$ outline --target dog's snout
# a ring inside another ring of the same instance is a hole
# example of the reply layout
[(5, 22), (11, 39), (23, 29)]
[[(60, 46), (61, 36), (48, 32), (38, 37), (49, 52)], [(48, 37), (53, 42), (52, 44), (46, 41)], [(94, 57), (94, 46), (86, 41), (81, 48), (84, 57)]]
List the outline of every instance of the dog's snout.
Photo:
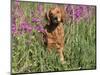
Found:
[(57, 20), (57, 16), (53, 16), (53, 19), (56, 20)]
[(53, 20), (57, 20), (57, 16), (51, 16), (52, 21)]
[(57, 16), (56, 16), (51, 13), (50, 14), (50, 18), (54, 20), (57, 20)]
[(58, 23), (58, 19), (56, 15), (55, 17), (54, 15), (50, 17), (51, 19), (50, 18), (51, 22), (51, 23), (56, 24)]

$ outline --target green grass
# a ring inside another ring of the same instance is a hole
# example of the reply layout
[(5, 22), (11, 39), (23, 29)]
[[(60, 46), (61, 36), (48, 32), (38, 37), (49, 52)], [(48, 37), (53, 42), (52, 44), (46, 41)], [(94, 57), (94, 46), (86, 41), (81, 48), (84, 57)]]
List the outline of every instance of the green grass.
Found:
[[(21, 73), (38, 72), (43, 72), (60, 71), (74, 70), (91, 69), (95, 69), (96, 67), (96, 25), (95, 18), (93, 18), (88, 22), (82, 21), (78, 23), (72, 23), (70, 24), (66, 22), (64, 25), (64, 30), (65, 34), (64, 39), (64, 58), (66, 62), (65, 64), (61, 64), (60, 60), (59, 59), (59, 55), (57, 54), (55, 49), (52, 49), (52, 51), (49, 55), (48, 51), (46, 47), (41, 40), (42, 40), (41, 35), (41, 33), (36, 32), (38, 31), (34, 31), (31, 33), (26, 33), (22, 35), (18, 36), (12, 37), (12, 73)], [(23, 4), (23, 10), (27, 12), (29, 10), (24, 9), (25, 8)], [(31, 4), (30, 7), (26, 7), (32, 9), (33, 9)], [(30, 19), (29, 17), (29, 22), (31, 22)], [(28, 15), (28, 13), (25, 14)]]

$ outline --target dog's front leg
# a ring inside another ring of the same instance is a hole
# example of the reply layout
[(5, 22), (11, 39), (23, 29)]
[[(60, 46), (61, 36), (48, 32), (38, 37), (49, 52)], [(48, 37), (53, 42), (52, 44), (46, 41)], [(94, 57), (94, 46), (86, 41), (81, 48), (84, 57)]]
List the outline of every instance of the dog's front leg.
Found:
[(63, 52), (63, 48), (58, 48), (57, 51), (58, 52), (60, 57), (60, 61), (61, 61), (63, 65), (64, 63), (64, 59)]

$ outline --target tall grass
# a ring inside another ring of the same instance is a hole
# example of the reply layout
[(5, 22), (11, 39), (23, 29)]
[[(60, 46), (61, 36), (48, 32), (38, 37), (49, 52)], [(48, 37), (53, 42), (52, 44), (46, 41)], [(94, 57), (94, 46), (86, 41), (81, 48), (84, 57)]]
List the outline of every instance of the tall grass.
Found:
[[(60, 71), (76, 70), (91, 69), (95, 69), (96, 67), (96, 26), (95, 13), (92, 13), (91, 17), (88, 16), (88, 21), (87, 21), (84, 19), (77, 21), (73, 21), (71, 18), (71, 21), (69, 20), (64, 23), (64, 46), (64, 54), (65, 64), (61, 64), (60, 60), (59, 59), (59, 55), (57, 54), (55, 48), (54, 50), (53, 48), (51, 53), (48, 53), (48, 51), (46, 47), (43, 43), (42, 36), (41, 38), (42, 34), (41, 33), (35, 30), (33, 30), (30, 32), (24, 32), (21, 34), (16, 33), (12, 33), (12, 43), (11, 41), (12, 49), (12, 73), (21, 73), (38, 72), (43, 72)], [(20, 6), (23, 11), (24, 11), (24, 15), (26, 18), (27, 22), (33, 26), (35, 26), (41, 23), (36, 23), (32, 22), (32, 14), (29, 13), (32, 12), (33, 12), (33, 17), (43, 18), (44, 13), (51, 7), (55, 5), (53, 4), (47, 4), (45, 3), (41, 6), (43, 6), (42, 12), (43, 10), (43, 12), (41, 16), (36, 13), (38, 13), (37, 9), (38, 3), (26, 2), (20, 2)], [(19, 21), (20, 16), (16, 22), (16, 27), (18, 28), (20, 20)], [(91, 8), (94, 6), (88, 6)], [(94, 11), (94, 9), (90, 9), (93, 10), (90, 12)], [(13, 0), (12, 3), (13, 4), (14, 4)], [(18, 29), (17, 32), (19, 32)], [(44, 22), (46, 22), (45, 20)]]

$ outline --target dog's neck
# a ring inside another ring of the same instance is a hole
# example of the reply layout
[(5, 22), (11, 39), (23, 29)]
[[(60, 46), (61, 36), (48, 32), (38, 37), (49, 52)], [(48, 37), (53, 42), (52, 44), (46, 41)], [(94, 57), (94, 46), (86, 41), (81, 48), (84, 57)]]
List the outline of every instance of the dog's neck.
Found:
[(49, 25), (46, 25), (45, 29), (46, 28), (48, 32), (50, 32), (54, 31), (57, 27), (58, 26), (62, 23), (54, 24), (50, 23)]

